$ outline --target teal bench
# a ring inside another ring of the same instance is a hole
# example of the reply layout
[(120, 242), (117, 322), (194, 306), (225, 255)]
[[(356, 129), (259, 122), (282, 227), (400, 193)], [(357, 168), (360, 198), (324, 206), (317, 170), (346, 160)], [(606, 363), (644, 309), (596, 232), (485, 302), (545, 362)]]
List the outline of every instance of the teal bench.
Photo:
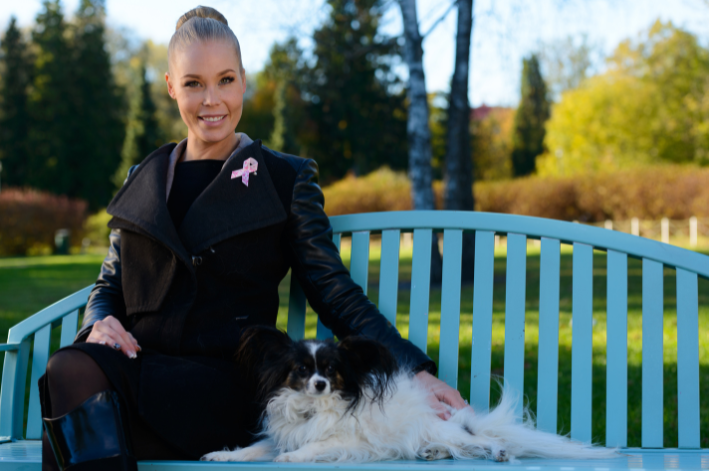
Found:
[[(558, 400), (560, 259), (561, 244), (573, 244), (571, 422), (570, 437), (582, 441), (591, 441), (593, 270), (593, 249), (607, 252), (607, 360), (606, 445), (622, 448), (625, 455), (609, 461), (566, 460), (524, 460), (515, 464), (482, 461), (390, 462), (356, 465), (254, 463), (140, 462), (140, 470), (185, 471), (212, 469), (255, 470), (295, 469), (420, 470), (482, 469), (504, 466), (536, 471), (568, 471), (585, 468), (607, 471), (621, 469), (709, 469), (709, 449), (700, 448), (700, 400), (698, 298), (698, 277), (709, 278), (709, 256), (631, 235), (583, 225), (531, 217), (470, 212), (416, 211), (349, 215), (331, 218), (338, 247), (343, 236), (351, 236), (351, 277), (367, 291), (370, 234), (381, 234), (381, 259), (379, 289), (379, 310), (394, 323), (397, 311), (400, 233), (413, 232), (413, 251), (408, 338), (425, 351), (427, 346), (430, 258), (433, 231), (444, 233), (439, 365), (439, 377), (456, 388), (458, 376), (461, 287), (462, 231), (476, 231), (471, 388), (470, 402), (478, 411), (488, 411), (490, 396), (495, 235), (507, 235), (504, 367), (504, 381), (511, 387), (522, 391), (524, 371), (524, 337), (528, 239), (540, 240), (539, 345), (537, 427), (556, 432)], [(0, 398), (0, 470), (41, 470), (41, 424), (37, 380), (43, 374), (50, 352), (50, 332), (61, 327), (61, 346), (73, 342), (81, 309), (86, 305), (90, 286), (39, 312), (10, 329), (7, 343), (0, 346), (5, 355)], [(642, 259), (642, 398), (642, 448), (627, 448), (628, 401), (627, 362), (628, 257)], [(663, 268), (676, 269), (677, 291), (677, 376), (679, 404), (677, 417), (665, 417), (663, 406)], [(289, 311), (287, 329), (292, 337), (301, 338), (305, 331), (305, 296), (295, 280), (290, 285)], [(678, 449), (663, 449), (663, 425), (668, 420), (678, 421)], [(326, 338), (332, 334), (318, 322), (317, 337)], [(28, 374), (30, 379), (29, 404), (24, 403)], [(23, 436), (25, 410), (27, 414), (27, 429)]]

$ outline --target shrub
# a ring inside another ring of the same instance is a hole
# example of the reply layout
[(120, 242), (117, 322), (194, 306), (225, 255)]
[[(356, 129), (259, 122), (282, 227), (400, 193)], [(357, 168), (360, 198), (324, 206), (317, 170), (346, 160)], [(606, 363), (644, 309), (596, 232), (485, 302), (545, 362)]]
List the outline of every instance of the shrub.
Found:
[(84, 201), (31, 190), (10, 189), (4, 188), (0, 194), (0, 255), (22, 255), (43, 250), (51, 249), (54, 245), (54, 237), (57, 229), (70, 229), (70, 244), (75, 246), (80, 244), (83, 234), (82, 228), (86, 215), (87, 203)]
[(92, 246), (105, 247), (109, 245), (109, 238), (110, 228), (107, 227), (108, 222), (111, 220), (112, 216), (107, 213), (105, 209), (103, 209), (88, 217), (84, 225), (84, 230), (85, 236), (90, 242)]
[[(709, 169), (690, 166), (665, 165), (612, 173), (600, 173), (566, 177), (531, 177), (495, 182), (476, 182), (474, 186), (476, 210), (481, 211), (526, 215), (572, 221), (599, 222), (607, 219), (624, 220), (634, 217), (642, 219), (659, 219), (663, 217), (674, 219), (686, 219), (692, 216), (709, 217)], [(405, 174), (382, 169), (361, 178), (349, 177), (324, 189), (326, 201), (325, 209), (329, 215), (411, 209), (410, 184)], [(442, 207), (443, 183), (434, 182), (437, 209)]]

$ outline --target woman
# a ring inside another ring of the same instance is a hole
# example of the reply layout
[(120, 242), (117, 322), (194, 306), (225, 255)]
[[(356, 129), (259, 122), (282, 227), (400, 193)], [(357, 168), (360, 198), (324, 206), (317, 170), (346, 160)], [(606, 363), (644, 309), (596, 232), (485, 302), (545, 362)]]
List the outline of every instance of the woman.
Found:
[(447, 413), (438, 400), (459, 408), (466, 406), (459, 393), (435, 378), (435, 364), (422, 352), (400, 336), (350, 278), (331, 240), (332, 230), (324, 211), (315, 162), (271, 150), (235, 130), (241, 117), (246, 84), (239, 44), (223, 16), (211, 8), (197, 7), (181, 17), (169, 46), (168, 94), (176, 101), (189, 132), (185, 141), (160, 147), (129, 173), (125, 183), (108, 207), (111, 231), (109, 252), (89, 301), (82, 326), (74, 344), (53, 354), (40, 385), (45, 431), (42, 469), (100, 470), (136, 470), (136, 459), (197, 459), (212, 450), (249, 444), (261, 410), (252, 400), (251, 387), (231, 361), (241, 330), (252, 324), (275, 324), (278, 307), (278, 285), (291, 267), (322, 322), (341, 338), (354, 334), (371, 336), (381, 341), (427, 385), (443, 419)]

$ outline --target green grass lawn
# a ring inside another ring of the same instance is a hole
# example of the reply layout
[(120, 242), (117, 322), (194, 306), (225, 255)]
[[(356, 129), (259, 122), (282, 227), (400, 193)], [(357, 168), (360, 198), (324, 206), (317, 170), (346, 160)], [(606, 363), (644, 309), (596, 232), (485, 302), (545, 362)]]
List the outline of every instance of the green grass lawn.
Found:
[[(0, 259), (0, 336), (5, 339), (8, 328), (45, 306), (95, 281), (102, 259), (100, 255), (65, 256)], [(629, 260), (628, 374), (629, 396), (628, 446), (640, 446), (642, 326), (641, 305), (641, 263), (637, 260)], [(593, 396), (593, 439), (602, 444), (605, 439), (605, 337), (606, 329), (605, 306), (605, 254), (598, 252), (594, 257)], [(664, 412), (665, 420), (664, 443), (666, 447), (677, 447), (676, 291), (674, 269), (665, 271), (664, 360)], [(568, 433), (570, 426), (571, 344), (571, 289), (572, 259), (570, 249), (564, 247), (561, 258), (560, 353), (558, 429)], [(528, 252), (526, 317), (525, 392), (532, 411), (536, 410), (539, 270), (539, 252), (531, 247)], [(701, 445), (709, 448), (709, 280), (699, 280), (700, 296), (699, 330), (700, 334)], [(504, 341), (505, 257), (501, 251), (495, 258), (495, 283), (493, 299), (492, 374), (503, 375)], [(472, 324), (472, 286), (464, 286), (462, 291), (460, 332), (459, 387), (465, 398), (469, 395), (470, 383)], [(435, 360), (438, 356), (441, 289), (433, 289), (431, 293), (428, 340), (429, 354)], [(408, 333), (409, 290), (403, 288), (399, 294), (397, 326), (405, 337)], [(368, 294), (375, 303), (378, 298), (378, 250), (372, 247)], [(281, 301), (278, 322), (279, 327), (285, 328), (287, 317), (288, 278), (280, 287)], [(402, 249), (400, 268), (400, 282), (410, 280), (411, 254)], [(306, 323), (306, 336), (315, 336), (316, 317), (309, 308)], [(349, 264), (349, 255), (345, 247), (343, 251), (344, 263)], [(499, 396), (499, 390), (491, 390), (493, 401)], [(54, 335), (53, 346), (58, 346), (58, 336)]]

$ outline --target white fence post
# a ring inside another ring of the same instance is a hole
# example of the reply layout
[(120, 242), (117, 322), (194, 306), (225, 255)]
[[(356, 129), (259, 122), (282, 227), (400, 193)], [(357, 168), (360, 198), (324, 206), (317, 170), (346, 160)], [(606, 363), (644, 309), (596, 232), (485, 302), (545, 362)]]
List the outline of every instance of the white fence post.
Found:
[(631, 234), (636, 236), (640, 236), (639, 219), (637, 218), (632, 218), (631, 221)]
[(613, 221), (611, 220), (606, 220), (604, 225), (605, 229), (612, 230), (613, 230)]
[(661, 239), (663, 243), (665, 243), (669, 244), (670, 235), (669, 232), (669, 219), (665, 217), (661, 219)]
[(698, 223), (697, 218), (693, 216), (689, 220), (689, 232), (690, 246), (695, 247), (697, 246), (697, 235)]

